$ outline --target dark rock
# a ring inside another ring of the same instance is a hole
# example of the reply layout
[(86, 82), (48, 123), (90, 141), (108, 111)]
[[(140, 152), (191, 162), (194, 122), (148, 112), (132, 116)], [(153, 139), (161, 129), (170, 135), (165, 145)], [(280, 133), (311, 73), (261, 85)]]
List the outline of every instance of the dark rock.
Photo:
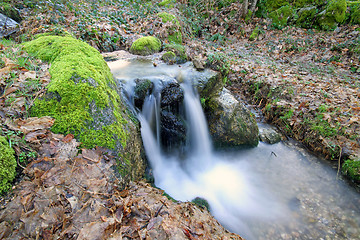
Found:
[(166, 85), (163, 88), (161, 92), (161, 106), (162, 108), (167, 107), (176, 111), (182, 102), (184, 98), (184, 94), (182, 89), (181, 88), (179, 83), (175, 82), (171, 82)]
[(144, 103), (145, 97), (151, 93), (153, 91), (154, 85), (150, 80), (146, 79), (136, 79), (135, 81), (136, 85), (134, 91), (134, 102), (135, 106), (141, 109)]
[(177, 147), (183, 145), (186, 141), (186, 128), (184, 124), (184, 120), (179, 116), (178, 116), (171, 112), (166, 111), (162, 111), (161, 114), (161, 137), (162, 145), (168, 147), (166, 148), (170, 148)]

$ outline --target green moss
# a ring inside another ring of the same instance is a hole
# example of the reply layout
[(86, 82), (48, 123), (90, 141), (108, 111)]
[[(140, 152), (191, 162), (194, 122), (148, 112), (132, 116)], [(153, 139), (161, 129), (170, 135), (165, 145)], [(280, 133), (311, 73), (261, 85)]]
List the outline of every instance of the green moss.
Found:
[(302, 8), (308, 6), (320, 6), (325, 4), (326, 2), (326, 0), (314, 0), (316, 1), (312, 0), (296, 0), (294, 1), (293, 2), (293, 6), (296, 8)]
[(174, 3), (176, 3), (176, 1), (174, 0), (163, 0), (163, 1), (159, 3), (159, 6), (167, 7), (168, 8), (172, 8), (174, 7)]
[(206, 199), (198, 197), (197, 197), (191, 201), (193, 203), (202, 208), (206, 208), (209, 212), (210, 210), (210, 206)]
[(16, 168), (16, 164), (17, 166), (16, 160), (14, 156), (15, 152), (14, 151), (9, 145), (5, 137), (1, 136), (0, 137), (0, 194), (2, 194), (6, 192), (10, 189), (11, 185), (10, 184), (13, 180), (15, 178)]
[[(87, 44), (71, 37), (51, 36), (43, 36), (24, 44), (24, 49), (31, 54), (43, 60), (52, 63), (49, 71), (51, 75), (51, 81), (48, 86), (47, 97), (36, 100), (31, 111), (32, 116), (51, 116), (55, 118), (55, 122), (52, 129), (55, 133), (61, 133), (65, 134), (72, 133), (82, 142), (85, 147), (104, 146), (113, 150), (118, 140), (124, 148), (126, 144), (127, 134), (122, 125), (127, 123), (120, 113), (124, 111), (119, 96), (111, 86), (115, 85), (111, 72), (106, 63), (99, 52)], [(103, 109), (114, 109), (114, 119), (107, 124), (99, 125), (96, 130), (91, 127), (95, 124), (94, 115), (90, 114), (91, 110), (96, 108)]]
[(287, 25), (288, 20), (292, 17), (294, 13), (294, 9), (290, 6), (288, 5), (286, 5), (270, 13), (269, 16), (272, 20), (272, 25), (277, 28), (280, 29)]
[(172, 64), (176, 62), (176, 54), (174, 52), (170, 51), (167, 52), (162, 55), (162, 59), (164, 62)]
[(289, 5), (289, 1), (285, 0), (267, 0), (265, 3), (266, 8), (268, 12), (272, 12), (284, 6)]
[(336, 28), (338, 24), (343, 22), (345, 19), (346, 15), (347, 5), (346, 0), (330, 0), (324, 11), (319, 14), (318, 23), (320, 27), (324, 30), (332, 30)]
[(295, 22), (296, 25), (305, 28), (310, 28), (313, 26), (314, 20), (318, 11), (317, 7), (313, 6), (315, 7), (310, 7), (304, 8), (299, 10), (298, 15), (298, 17)]
[(350, 179), (356, 181), (354, 182), (360, 183), (360, 161), (348, 160), (346, 160), (342, 166), (342, 171), (344, 175), (349, 177)]
[(146, 56), (146, 55), (150, 55), (160, 51), (161, 49), (161, 42), (158, 38), (151, 36), (146, 36), (148, 37), (143, 37), (136, 40), (132, 45), (130, 49), (130, 52), (134, 54)]
[(172, 22), (174, 26), (170, 27), (168, 35), (168, 40), (171, 44), (172, 43), (182, 44), (182, 40), (181, 27), (179, 22), (175, 16), (171, 14), (164, 12), (162, 12), (157, 14), (157, 16), (161, 18), (163, 23)]
[(256, 26), (256, 27), (253, 31), (249, 38), (250, 41), (253, 41), (257, 39), (260, 32), (260, 30), (258, 26)]
[(360, 1), (356, 1), (358, 2), (348, 2), (348, 4), (350, 7), (350, 23), (353, 24), (360, 24)]
[(7, 3), (2, 3), (0, 9), (0, 13), (1, 13), (14, 20), (18, 22), (20, 22), (22, 19), (19, 13), (11, 4)]
[(165, 50), (169, 52), (173, 52), (176, 56), (176, 62), (179, 63), (183, 63), (187, 61), (187, 57), (185, 49), (185, 47), (179, 44), (172, 43), (170, 44), (166, 44), (164, 48)]

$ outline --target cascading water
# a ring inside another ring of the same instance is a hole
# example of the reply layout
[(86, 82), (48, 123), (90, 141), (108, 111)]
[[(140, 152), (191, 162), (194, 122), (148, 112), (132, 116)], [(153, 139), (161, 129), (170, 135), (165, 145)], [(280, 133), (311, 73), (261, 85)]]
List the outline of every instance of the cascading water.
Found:
[(212, 214), (228, 229), (239, 234), (247, 239), (359, 239), (360, 233), (360, 199), (359, 194), (350, 189), (345, 183), (336, 179), (336, 172), (327, 165), (322, 164), (319, 160), (293, 145), (289, 146), (282, 143), (271, 145), (260, 143), (257, 148), (239, 150), (213, 151), (205, 119), (197, 93), (191, 85), (191, 77), (185, 77), (181, 84), (184, 94), (184, 111), (186, 120), (187, 136), (184, 148), (187, 151), (185, 155), (175, 149), (165, 149), (160, 138), (161, 132), (161, 89), (166, 81), (173, 81), (182, 72), (195, 70), (181, 66), (168, 66), (159, 64), (157, 68), (152, 67), (152, 63), (137, 62), (131, 63), (122, 61), (120, 65), (113, 62), (114, 67), (113, 74), (121, 81), (126, 82), (124, 89), (128, 89), (127, 96), (133, 96), (134, 80), (138, 78), (144, 78), (151, 79), (155, 86), (145, 99), (142, 111), (137, 115), (141, 125), (141, 133), (147, 156), (152, 168), (156, 186), (164, 190), (175, 199), (183, 201), (189, 201), (197, 197), (205, 198), (210, 206)]

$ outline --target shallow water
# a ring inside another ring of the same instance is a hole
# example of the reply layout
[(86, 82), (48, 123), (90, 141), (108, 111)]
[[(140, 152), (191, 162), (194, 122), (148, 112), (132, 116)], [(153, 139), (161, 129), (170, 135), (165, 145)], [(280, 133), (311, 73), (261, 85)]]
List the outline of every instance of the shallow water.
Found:
[[(154, 133), (158, 132), (151, 129), (149, 122), (154, 120), (148, 118), (144, 112), (138, 116), (142, 126), (142, 136), (147, 155), (152, 167), (156, 185), (164, 190), (174, 198), (183, 201), (190, 201), (198, 196), (204, 198), (209, 202), (212, 214), (226, 227), (231, 231), (235, 232), (248, 239), (360, 239), (360, 195), (356, 192), (343, 181), (337, 179), (336, 170), (320, 160), (290, 142), (271, 145), (261, 143), (255, 148), (244, 150), (212, 151), (207, 132), (204, 134), (204, 123), (201, 119), (203, 115), (196, 93), (188, 89), (185, 84), (185, 101), (189, 130), (188, 154), (185, 158), (176, 154), (169, 155), (163, 152)], [(112, 69), (115, 77), (128, 83), (137, 78), (148, 77), (155, 80), (159, 79), (174, 78), (180, 74), (188, 77), (184, 66), (170, 66), (162, 65), (155, 68), (151, 62), (126, 61), (117, 66), (113, 63)], [(147, 111), (159, 111), (155, 103), (152, 110), (150, 105), (146, 107)]]

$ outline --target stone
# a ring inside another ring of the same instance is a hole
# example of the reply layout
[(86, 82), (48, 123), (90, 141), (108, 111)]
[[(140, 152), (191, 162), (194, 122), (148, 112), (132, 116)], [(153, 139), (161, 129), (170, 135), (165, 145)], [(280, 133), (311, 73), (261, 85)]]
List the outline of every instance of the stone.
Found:
[(215, 145), (221, 147), (228, 147), (244, 145), (256, 146), (259, 140), (258, 138), (259, 130), (255, 118), (251, 112), (240, 102), (224, 87), (219, 96), (211, 100), (209, 104), (210, 106), (205, 113), (207, 117), (209, 126), (209, 130)]
[(186, 128), (184, 123), (185, 121), (180, 116), (168, 111), (161, 111), (161, 141), (163, 146), (166, 146), (166, 149), (170, 149), (175, 147), (182, 146), (185, 144), (186, 140)]
[(153, 91), (154, 87), (154, 83), (147, 79), (137, 79), (135, 80), (134, 97), (134, 103), (137, 108), (141, 109), (144, 103), (145, 97), (150, 94)]
[(130, 52), (133, 54), (145, 56), (150, 55), (155, 53), (160, 52), (161, 48), (162, 45), (160, 40), (157, 38), (152, 36), (148, 36), (146, 37), (142, 37), (134, 41), (132, 45), (131, 44)]
[(0, 13), (0, 38), (8, 36), (14, 33), (19, 30), (19, 26), (17, 22), (10, 18)]
[(205, 69), (204, 65), (205, 65), (203, 61), (202, 62), (200, 58), (194, 58), (192, 61), (193, 64), (195, 68), (199, 71), (201, 71)]
[(281, 141), (281, 136), (275, 129), (266, 127), (259, 127), (259, 136), (261, 141), (266, 143), (273, 144), (277, 143)]

